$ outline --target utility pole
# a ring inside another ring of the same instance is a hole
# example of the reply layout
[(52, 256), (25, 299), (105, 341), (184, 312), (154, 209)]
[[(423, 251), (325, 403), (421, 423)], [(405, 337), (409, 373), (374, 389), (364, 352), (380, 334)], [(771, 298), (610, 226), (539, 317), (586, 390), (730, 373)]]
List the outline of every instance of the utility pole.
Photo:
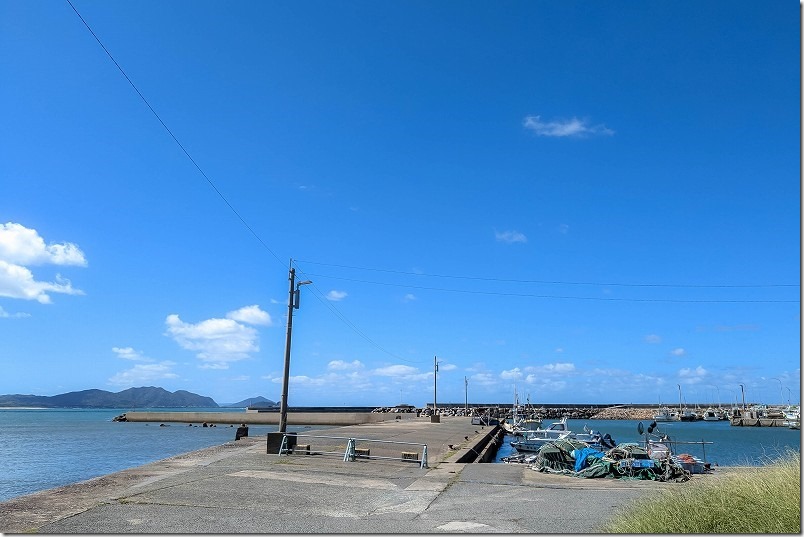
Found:
[(434, 394), (433, 415), (437, 414), (436, 413), (437, 405), (436, 400), (437, 402), (437, 379), (438, 365), (437, 358), (438, 357), (434, 356)]
[(468, 380), (466, 376), (465, 377), (465, 414), (468, 415)]
[(295, 284), (295, 270), (292, 266), (292, 260), (291, 258), (289, 272), (289, 288), (288, 309), (286, 339), (285, 346), (282, 393), (280, 401), (280, 410), (279, 433), (285, 433), (287, 426), (288, 395), (292, 330), (293, 310), (299, 308), (300, 286), (312, 283), (310, 280)]
[(434, 392), (433, 409), (433, 413), (431, 416), (431, 423), (440, 423), (440, 417), (437, 413), (437, 383), (438, 363), (437, 358), (438, 357), (434, 356)]

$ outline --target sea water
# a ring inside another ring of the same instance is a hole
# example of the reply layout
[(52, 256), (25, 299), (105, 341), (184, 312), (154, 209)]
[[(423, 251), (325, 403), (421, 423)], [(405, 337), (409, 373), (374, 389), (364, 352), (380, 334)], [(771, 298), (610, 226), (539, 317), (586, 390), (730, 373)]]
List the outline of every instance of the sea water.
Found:
[[(113, 422), (114, 417), (123, 413), (126, 409), (0, 409), (0, 501), (35, 492), (85, 480), (152, 462), (191, 451), (222, 444), (234, 440), (236, 428), (219, 424), (215, 427), (190, 426), (182, 423), (166, 423), (163, 428), (157, 423)], [(789, 449), (800, 451), (801, 432), (781, 427), (731, 427), (728, 421), (710, 422), (660, 422), (659, 430), (680, 441), (698, 442), (705, 441), (713, 444), (677, 446), (678, 452), (687, 452), (715, 465), (728, 466), (761, 465), (781, 456)], [(569, 429), (582, 432), (584, 426), (612, 436), (616, 442), (639, 442), (636, 420), (568, 420)], [(278, 429), (276, 425), (249, 425), (249, 436), (263, 436)], [(508, 437), (498, 453), (497, 460), (514, 452)], [(288, 432), (302, 432), (316, 427), (302, 426), (288, 426)], [(238, 411), (234, 409), (192, 409), (198, 411)], [(166, 411), (179, 411), (188, 409), (158, 409)]]
[[(728, 420), (711, 422), (702, 420), (693, 422), (659, 422), (654, 433), (666, 434), (674, 441), (691, 443), (674, 445), (674, 453), (688, 453), (709, 462), (714, 466), (757, 466), (767, 464), (783, 456), (789, 450), (800, 452), (801, 438), (801, 430), (792, 430), (786, 427), (747, 427), (731, 426)], [(567, 427), (573, 432), (584, 432), (584, 427), (595, 430), (602, 435), (609, 434), (617, 443), (634, 442), (644, 443), (644, 435), (638, 433), (639, 420), (587, 420), (567, 419)], [(515, 454), (516, 450), (510, 444), (512, 437), (506, 435), (504, 443), (498, 451), (495, 462), (501, 462), (501, 458)], [(641, 421), (646, 431), (651, 420)], [(548, 426), (553, 420), (545, 419), (542, 426)]]
[[(184, 453), (226, 443), (235, 440), (236, 426), (218, 424), (214, 427), (203, 427), (199, 424), (177, 423), (164, 423), (112, 422), (114, 417), (127, 411), (120, 409), (14, 409), (0, 408), (0, 502), (14, 497), (85, 480), (152, 462)], [(249, 425), (249, 436), (265, 436), (267, 432), (279, 430), (276, 425)], [(200, 412), (225, 411), (238, 413), (239, 409), (191, 409)], [(312, 427), (288, 426), (288, 432), (301, 432)], [(188, 409), (152, 409), (167, 411), (188, 411)]]

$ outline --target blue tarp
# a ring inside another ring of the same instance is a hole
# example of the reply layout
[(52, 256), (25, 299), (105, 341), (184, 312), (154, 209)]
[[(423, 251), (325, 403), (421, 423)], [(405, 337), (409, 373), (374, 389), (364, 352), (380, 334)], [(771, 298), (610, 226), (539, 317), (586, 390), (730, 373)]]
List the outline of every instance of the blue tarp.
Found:
[(579, 472), (587, 466), (587, 460), (590, 458), (600, 458), (604, 457), (604, 453), (592, 448), (585, 448), (573, 450), (573, 455), (575, 459), (575, 471)]

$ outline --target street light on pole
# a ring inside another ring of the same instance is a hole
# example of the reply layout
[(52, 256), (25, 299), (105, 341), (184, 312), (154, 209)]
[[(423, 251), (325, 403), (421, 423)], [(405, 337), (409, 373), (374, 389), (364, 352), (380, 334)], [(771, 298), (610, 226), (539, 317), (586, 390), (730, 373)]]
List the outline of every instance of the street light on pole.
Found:
[(780, 386), (780, 394), (781, 404), (784, 405), (783, 389), (782, 382), (780, 379), (773, 377), (772, 380), (776, 380), (779, 382)]
[(743, 384), (739, 384), (740, 388), (741, 386), (742, 402), (742, 407), (743, 413), (746, 409), (745, 400), (744, 386)]
[(303, 285), (307, 285), (313, 283), (309, 279), (295, 284), (295, 270), (292, 266), (292, 258), (289, 272), (289, 287), (288, 312), (283, 377), (283, 389), (280, 402), (280, 410), (279, 433), (285, 433), (287, 426), (287, 412), (288, 406), (287, 402), (288, 394), (290, 363), (290, 358), (292, 334), (292, 326), (293, 310), (299, 308), (300, 288)]

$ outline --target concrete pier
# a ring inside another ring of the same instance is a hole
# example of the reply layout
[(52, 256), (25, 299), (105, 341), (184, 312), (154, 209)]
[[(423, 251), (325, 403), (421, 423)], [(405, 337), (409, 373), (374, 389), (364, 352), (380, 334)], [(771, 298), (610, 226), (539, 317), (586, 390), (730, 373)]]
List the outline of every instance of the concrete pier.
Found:
[[(266, 437), (250, 437), (75, 484), (0, 502), (0, 533), (218, 533), (494, 533), (598, 533), (607, 520), (634, 500), (678, 484), (608, 479), (584, 479), (541, 473), (519, 464), (474, 464), (472, 453), (482, 453), (494, 435), (494, 428), (472, 425), (469, 417), (442, 417), (441, 423), (431, 423), (429, 417), (413, 418), (316, 430), (315, 435), (362, 438), (427, 444), (429, 465), (423, 469), (417, 461), (357, 458), (345, 462), (342, 456), (315, 455), (322, 445), (318, 438), (303, 438), (310, 447), (290, 455), (266, 454)], [(371, 456), (415, 451), (403, 445), (371, 445)]]
[[(203, 412), (181, 411), (177, 412), (143, 411), (125, 412), (125, 421), (136, 422), (160, 422), (201, 423), (230, 424), (235, 425), (243, 423), (250, 425), (279, 425), (279, 412)], [(393, 420), (398, 416), (409, 419), (416, 414), (403, 414), (356, 412), (302, 412), (296, 413), (288, 412), (288, 423), (308, 425), (330, 425), (334, 426), (376, 423), (388, 420)]]

